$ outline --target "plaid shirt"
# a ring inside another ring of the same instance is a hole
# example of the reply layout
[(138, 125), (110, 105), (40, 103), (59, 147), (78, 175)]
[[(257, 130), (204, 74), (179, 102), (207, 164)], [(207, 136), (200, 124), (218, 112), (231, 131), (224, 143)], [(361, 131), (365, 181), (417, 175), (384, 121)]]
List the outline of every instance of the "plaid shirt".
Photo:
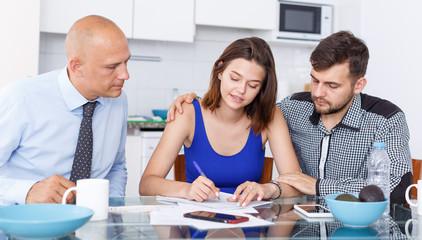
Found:
[(372, 150), (373, 142), (377, 141), (386, 142), (386, 150), (390, 159), (390, 186), (392, 202), (404, 202), (404, 194), (406, 187), (412, 183), (411, 157), (408, 143), (409, 139), (409, 132), (404, 113), (395, 105), (388, 101), (364, 94), (357, 94), (347, 113), (339, 124), (334, 127), (331, 131), (327, 131), (320, 119), (320, 115), (314, 111), (314, 105), (312, 101), (310, 92), (304, 92), (291, 95), (277, 104), (282, 111), (287, 123), (292, 141), (302, 172), (317, 179), (316, 190), (318, 196), (341, 192), (359, 192), (362, 187), (366, 185), (367, 171), (367, 161)]

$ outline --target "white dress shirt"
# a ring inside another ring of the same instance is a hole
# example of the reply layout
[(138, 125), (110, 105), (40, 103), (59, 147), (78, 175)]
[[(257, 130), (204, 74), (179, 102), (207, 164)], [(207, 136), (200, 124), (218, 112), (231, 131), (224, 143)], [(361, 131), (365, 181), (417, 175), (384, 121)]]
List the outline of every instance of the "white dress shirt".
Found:
[[(24, 204), (28, 192), (33, 184), (53, 175), (57, 174), (69, 179), (74, 157), (80, 126), (82, 119), (83, 105), (88, 101), (75, 88), (70, 81), (65, 68), (30, 78), (13, 82), (0, 90), (0, 205), (19, 204)], [(127, 98), (124, 92), (117, 98), (106, 98), (100, 97), (94, 100), (98, 101), (93, 118), (93, 153), (91, 178), (104, 178), (110, 180), (110, 196), (123, 196), (127, 177), (125, 157), (125, 145), (127, 129)]]

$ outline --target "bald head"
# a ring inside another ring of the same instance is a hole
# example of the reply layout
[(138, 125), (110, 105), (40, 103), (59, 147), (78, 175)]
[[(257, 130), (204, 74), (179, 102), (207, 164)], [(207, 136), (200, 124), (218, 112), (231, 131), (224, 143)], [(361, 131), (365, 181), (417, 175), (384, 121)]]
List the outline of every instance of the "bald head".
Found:
[(106, 18), (99, 16), (95, 15), (91, 15), (76, 21), (70, 29), (68, 33), (65, 41), (65, 45), (66, 53), (68, 60), (75, 58), (80, 59), (84, 59), (89, 52), (89, 51), (96, 50), (96, 46), (99, 44), (105, 44), (113, 40), (122, 41), (126, 41), (126, 37), (119, 27), (112, 21)]
[(104, 17), (92, 15), (83, 18), (75, 22), (69, 31), (65, 43), (67, 59), (67, 70), (70, 81), (75, 87), (86, 99), (91, 100), (95, 99), (100, 96), (103, 97), (116, 97), (120, 96), (124, 82), (129, 76), (127, 69), (127, 62), (130, 57), (130, 53), (127, 40), (124, 34), (116, 24)]

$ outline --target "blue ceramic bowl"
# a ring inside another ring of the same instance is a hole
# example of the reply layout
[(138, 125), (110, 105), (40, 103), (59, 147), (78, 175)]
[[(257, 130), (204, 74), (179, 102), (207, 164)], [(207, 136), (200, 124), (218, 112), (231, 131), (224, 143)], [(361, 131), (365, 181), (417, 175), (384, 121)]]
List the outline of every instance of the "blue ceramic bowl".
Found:
[(28, 204), (26, 205), (15, 205), (4, 207), (0, 207), (0, 230), (15, 237), (30, 238), (55, 238), (64, 236), (74, 231), (86, 223), (91, 218), (94, 213), (92, 209), (87, 208), (74, 205), (50, 204)]
[[(364, 227), (368, 226), (375, 221), (381, 217), (389, 201), (386, 199), (380, 202), (355, 202), (336, 200), (334, 199), (342, 193), (338, 193), (336, 194), (330, 194), (325, 196), (325, 200), (331, 212), (336, 219), (342, 222), (345, 226), (360, 227)], [(358, 198), (359, 193), (350, 193)]]
[(356, 227), (347, 227), (343, 226), (338, 228), (330, 235), (328, 239), (343, 239), (341, 240), (349, 239), (371, 239), (375, 240), (376, 239), (381, 239), (381, 237), (377, 236), (378, 232), (374, 229), (370, 227), (354, 228)]
[(154, 116), (158, 116), (161, 117), (164, 121), (167, 117), (167, 114), (168, 110), (166, 109), (153, 109), (152, 112)]

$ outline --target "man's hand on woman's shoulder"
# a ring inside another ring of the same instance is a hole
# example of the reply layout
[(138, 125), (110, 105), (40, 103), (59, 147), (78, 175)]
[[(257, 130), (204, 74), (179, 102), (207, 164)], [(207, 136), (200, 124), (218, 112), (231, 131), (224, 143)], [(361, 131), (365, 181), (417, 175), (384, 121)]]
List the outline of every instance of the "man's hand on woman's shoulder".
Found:
[(181, 114), (183, 114), (183, 110), (182, 106), (183, 102), (190, 103), (192, 103), (197, 97), (196, 93), (190, 92), (192, 93), (189, 93), (182, 95), (179, 96), (173, 101), (168, 110), (166, 122), (168, 123), (174, 121), (175, 117), (175, 114), (176, 110)]

